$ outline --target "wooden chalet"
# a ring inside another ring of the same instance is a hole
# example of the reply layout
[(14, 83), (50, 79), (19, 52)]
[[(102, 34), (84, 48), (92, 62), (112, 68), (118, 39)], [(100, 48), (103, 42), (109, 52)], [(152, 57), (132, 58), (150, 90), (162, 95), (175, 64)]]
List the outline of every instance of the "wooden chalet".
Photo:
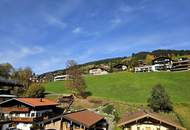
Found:
[(5, 124), (4, 125), (2, 130), (12, 127), (17, 129), (26, 130), (30, 130), (31, 127), (35, 124), (39, 124), (39, 122), (43, 122), (43, 121), (55, 116), (60, 115), (60, 114), (57, 110), (56, 106), (59, 104), (55, 102), (47, 99), (37, 98), (13, 98), (11, 99), (10, 99), (0, 103), (0, 114), (2, 119), (4, 119), (4, 121), (9, 121), (9, 123)]
[(122, 71), (127, 70), (128, 66), (129, 65), (121, 64), (117, 64), (113, 66), (114, 71)]
[(94, 112), (87, 110), (81, 110), (83, 111), (72, 112), (64, 115), (63, 118), (62, 123), (63, 121), (63, 130), (107, 130), (108, 128), (108, 124), (104, 117)]
[(186, 130), (186, 128), (182, 127), (179, 123), (169, 120), (171, 119), (166, 119), (166, 118), (157, 113), (142, 111), (137, 112), (128, 114), (127, 114), (122, 118), (118, 125), (120, 127), (124, 130)]
[(190, 70), (190, 60), (188, 59), (183, 59), (185, 58), (181, 59), (178, 60), (174, 61), (173, 60), (171, 71), (179, 71)]

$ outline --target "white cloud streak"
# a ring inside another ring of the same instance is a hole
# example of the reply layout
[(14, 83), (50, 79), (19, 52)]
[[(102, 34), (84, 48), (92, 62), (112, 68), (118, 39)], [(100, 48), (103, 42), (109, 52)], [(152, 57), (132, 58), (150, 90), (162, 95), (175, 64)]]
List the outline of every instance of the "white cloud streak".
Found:
[(35, 55), (39, 54), (45, 51), (44, 48), (37, 46), (32, 47), (28, 47), (22, 46), (23, 47), (12, 48), (0, 51), (0, 61), (1, 63), (5, 62), (9, 62), (13, 64), (16, 64), (17, 63), (28, 56)]
[(81, 27), (78, 27), (74, 28), (72, 32), (76, 34), (77, 34), (82, 32), (82, 28)]
[(63, 23), (63, 19), (62, 21), (61, 18), (50, 15), (48, 15), (47, 14), (46, 19), (49, 25), (53, 25), (61, 28), (64, 29), (68, 26), (67, 25), (64, 21)]

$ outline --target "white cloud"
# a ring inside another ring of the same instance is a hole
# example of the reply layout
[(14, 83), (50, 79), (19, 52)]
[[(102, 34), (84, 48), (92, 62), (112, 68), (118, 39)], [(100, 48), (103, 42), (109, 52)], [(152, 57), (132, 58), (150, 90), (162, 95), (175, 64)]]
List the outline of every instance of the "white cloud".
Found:
[(32, 55), (44, 52), (44, 48), (37, 46), (35, 46), (30, 48), (28, 47), (24, 47), (20, 48), (22, 54), (25, 55), (30, 55), (31, 54)]
[(37, 46), (32, 47), (28, 47), (22, 46), (22, 47), (18, 45), (19, 46), (9, 49), (7, 49), (0, 51), (0, 57), (1, 57), (0, 61), (1, 63), (5, 62), (9, 62), (13, 64), (17, 63), (23, 59), (24, 58), (31, 55), (35, 55), (41, 53), (45, 51), (44, 48)]
[(120, 18), (116, 18), (112, 20), (111, 21), (113, 25), (117, 25), (123, 22), (122, 21)]
[(46, 19), (49, 25), (52, 25), (60, 27), (64, 29), (65, 27), (66, 29), (67, 24), (61, 20), (61, 18), (50, 15), (46, 15)]
[(124, 4), (121, 6), (120, 5), (119, 11), (125, 13), (132, 13), (136, 11), (140, 11), (144, 9), (145, 7), (143, 3), (139, 3), (141, 4), (138, 4), (134, 6), (132, 6)]
[(75, 33), (81, 33), (82, 32), (82, 28), (81, 27), (78, 27), (74, 28), (72, 32)]

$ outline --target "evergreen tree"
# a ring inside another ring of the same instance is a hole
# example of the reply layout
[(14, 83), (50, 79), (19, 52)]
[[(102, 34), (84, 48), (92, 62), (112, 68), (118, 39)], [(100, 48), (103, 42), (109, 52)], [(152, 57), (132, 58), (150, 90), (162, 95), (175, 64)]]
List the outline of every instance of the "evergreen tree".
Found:
[(173, 109), (172, 105), (172, 101), (171, 103), (170, 98), (164, 88), (159, 84), (155, 86), (152, 89), (150, 98), (148, 99), (148, 103), (151, 108), (155, 111), (158, 112), (158, 111), (167, 112), (171, 111)]

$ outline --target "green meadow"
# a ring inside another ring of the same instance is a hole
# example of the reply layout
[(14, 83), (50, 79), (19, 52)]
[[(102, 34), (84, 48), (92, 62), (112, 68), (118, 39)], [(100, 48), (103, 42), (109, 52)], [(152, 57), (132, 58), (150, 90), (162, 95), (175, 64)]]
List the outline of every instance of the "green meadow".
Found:
[[(190, 101), (190, 72), (169, 72), (147, 73), (139, 73), (121, 72), (117, 72), (119, 73), (114, 73), (106, 75), (96, 76), (85, 76), (85, 78), (87, 86), (87, 90), (91, 92), (93, 97), (98, 97), (105, 98), (118, 101), (125, 101), (129, 103), (146, 103), (147, 99), (149, 96), (151, 89), (154, 85), (159, 84), (163, 85), (170, 96), (172, 101), (175, 103), (189, 103)], [(47, 92), (54, 93), (69, 93), (68, 89), (64, 87), (64, 81), (59, 81), (55, 82), (45, 83), (46, 90)]]
[[(179, 118), (183, 126), (184, 126), (188, 129), (190, 129), (190, 124), (189, 126), (190, 118), (190, 72), (169, 72), (147, 73), (139, 73), (121, 72), (117, 72), (119, 73), (114, 73), (106, 75), (96, 76), (85, 76), (85, 78), (87, 85), (87, 90), (91, 92), (93, 97), (103, 98), (115, 101), (120, 101), (132, 104), (146, 104), (148, 98), (150, 94), (151, 89), (154, 85), (159, 84), (163, 85), (170, 96), (172, 101), (174, 104), (174, 110)], [(64, 82), (66, 81), (59, 81), (55, 82), (45, 83), (46, 91), (48, 92), (57, 94), (68, 93), (70, 93), (68, 89), (64, 87)]]

